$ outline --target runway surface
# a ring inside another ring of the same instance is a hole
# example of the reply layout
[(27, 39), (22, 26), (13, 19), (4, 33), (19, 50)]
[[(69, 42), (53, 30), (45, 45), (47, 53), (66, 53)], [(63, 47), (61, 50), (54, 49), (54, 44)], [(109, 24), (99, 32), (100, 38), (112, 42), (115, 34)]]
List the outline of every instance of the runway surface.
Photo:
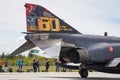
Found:
[(89, 75), (87, 79), (81, 78), (80, 77), (78, 73), (76, 72), (46, 72), (34, 73), (30, 72), (32, 73), (0, 73), (0, 80), (120, 80), (120, 74), (110, 74), (98, 72), (89, 72)]

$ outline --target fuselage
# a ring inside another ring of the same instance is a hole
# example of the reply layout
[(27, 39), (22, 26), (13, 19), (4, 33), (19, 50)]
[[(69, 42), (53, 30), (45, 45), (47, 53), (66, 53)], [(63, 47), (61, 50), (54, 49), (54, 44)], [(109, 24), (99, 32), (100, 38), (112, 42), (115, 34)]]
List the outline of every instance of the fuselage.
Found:
[(113, 58), (119, 58), (120, 56), (120, 39), (119, 37), (103, 36), (91, 35), (75, 34), (59, 34), (55, 33), (57, 34), (50, 34), (50, 38), (55, 39), (63, 39), (63, 41), (65, 41), (69, 43), (75, 44), (76, 47), (82, 47), (86, 49), (88, 53), (89, 57), (89, 61), (101, 62), (105, 62), (108, 61)]
[(101, 72), (116, 73), (120, 73), (120, 64), (119, 64), (115, 67), (105, 67), (112, 59), (116, 58), (120, 58), (120, 39), (119, 37), (105, 36), (91, 35), (75, 34), (50, 34), (50, 38), (55, 39), (62, 39), (62, 40), (67, 42), (70, 43), (75, 44), (76, 47), (81, 47), (87, 50), (87, 53), (89, 57), (88, 63), (87, 61), (86, 65), (87, 69), (101, 71)]

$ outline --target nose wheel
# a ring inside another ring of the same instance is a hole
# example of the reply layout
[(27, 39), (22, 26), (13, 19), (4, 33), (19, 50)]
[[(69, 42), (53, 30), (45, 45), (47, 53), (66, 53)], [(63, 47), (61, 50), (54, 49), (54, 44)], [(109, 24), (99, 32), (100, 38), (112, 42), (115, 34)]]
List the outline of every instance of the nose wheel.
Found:
[(79, 72), (79, 73), (82, 79), (83, 78), (87, 78), (88, 76), (88, 70), (86, 69), (81, 69)]

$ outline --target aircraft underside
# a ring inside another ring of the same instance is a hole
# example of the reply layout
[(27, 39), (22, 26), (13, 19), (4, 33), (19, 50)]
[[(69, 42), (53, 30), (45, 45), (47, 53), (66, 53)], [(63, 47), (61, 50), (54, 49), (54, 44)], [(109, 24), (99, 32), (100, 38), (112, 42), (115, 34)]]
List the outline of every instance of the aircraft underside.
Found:
[[(79, 64), (79, 67), (77, 63), (76, 65), (72, 65), (72, 63), (69, 64), (67, 63), (61, 63), (60, 66), (65, 68), (68, 68), (68, 69), (76, 69), (76, 70), (79, 70), (79, 73), (82, 78), (86, 78), (88, 76), (88, 71), (99, 71), (99, 72), (105, 72), (105, 73), (114, 73), (114, 74), (120, 74), (120, 65), (118, 65), (117, 67), (105, 67), (106, 63), (91, 63), (91, 64), (85, 64), (84, 67), (81, 67), (80, 65), (82, 64)], [(71, 65), (70, 64), (71, 64)]]
[[(79, 73), (80, 74), (82, 78), (86, 78), (88, 75), (88, 70), (93, 70), (103, 72), (109, 73), (113, 73), (120, 74), (120, 65), (114, 60), (99, 62), (89, 60), (87, 53), (87, 51), (83, 48), (68, 47), (61, 47), (61, 49), (60, 53), (59, 58), (62, 63), (61, 62), (60, 66), (71, 69), (76, 69), (80, 70)], [(76, 64), (81, 63), (78, 65), (71, 65), (73, 64), (69, 65), (71, 64), (67, 64), (71, 62)], [(114, 65), (118, 64), (116, 65), (118, 66), (110, 66), (114, 64)], [(118, 61), (119, 63), (119, 58)]]

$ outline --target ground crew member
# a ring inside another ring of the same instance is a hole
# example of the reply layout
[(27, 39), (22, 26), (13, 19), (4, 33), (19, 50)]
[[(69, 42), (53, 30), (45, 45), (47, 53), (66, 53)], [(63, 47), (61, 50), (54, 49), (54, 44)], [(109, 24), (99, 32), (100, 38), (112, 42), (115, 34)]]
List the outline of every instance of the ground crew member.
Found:
[(2, 72), (2, 70), (3, 62), (1, 58), (0, 59), (0, 72)]

